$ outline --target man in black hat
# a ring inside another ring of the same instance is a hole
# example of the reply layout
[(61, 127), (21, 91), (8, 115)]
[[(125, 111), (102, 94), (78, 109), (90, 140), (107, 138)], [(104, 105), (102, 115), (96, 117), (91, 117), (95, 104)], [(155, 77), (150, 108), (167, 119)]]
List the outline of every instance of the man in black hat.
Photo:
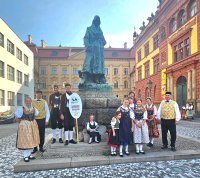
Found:
[(165, 95), (165, 100), (162, 101), (159, 108), (157, 112), (157, 118), (162, 120), (161, 121), (162, 138), (163, 146), (160, 148), (165, 149), (169, 148), (168, 147), (168, 143), (167, 136), (168, 130), (169, 130), (171, 137), (171, 149), (172, 151), (176, 151), (175, 145), (176, 137), (176, 125), (181, 118), (181, 116), (178, 105), (176, 101), (171, 100), (171, 92), (166, 92)]

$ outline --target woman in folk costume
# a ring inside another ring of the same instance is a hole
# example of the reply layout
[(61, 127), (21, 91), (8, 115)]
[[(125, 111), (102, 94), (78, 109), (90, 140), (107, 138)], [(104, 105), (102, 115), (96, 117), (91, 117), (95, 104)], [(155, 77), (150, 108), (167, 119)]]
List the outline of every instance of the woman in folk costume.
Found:
[(39, 145), (40, 140), (39, 136), (39, 132), (37, 123), (34, 118), (36, 116), (40, 113), (38, 111), (36, 108), (32, 107), (32, 101), (30, 97), (26, 97), (25, 100), (25, 106), (17, 109), (15, 113), (16, 119), (19, 123), (17, 135), (16, 147), (21, 150), (22, 150), (25, 163), (30, 161), (28, 160), (35, 159), (31, 154), (32, 149), (38, 145)]
[(194, 109), (193, 104), (194, 103), (190, 102), (186, 105), (186, 118), (190, 120), (190, 121), (194, 119), (193, 116), (193, 107)]
[(133, 141), (133, 133), (132, 135), (133, 129), (133, 120), (132, 122), (133, 116), (133, 112), (131, 108), (129, 107), (129, 103), (128, 99), (124, 99), (123, 104), (121, 107), (119, 107), (117, 111), (120, 111), (121, 113), (121, 117), (119, 127), (119, 133), (120, 151), (120, 156), (123, 157), (123, 146), (125, 149), (125, 154), (128, 155), (130, 154), (128, 150), (128, 145), (132, 143)]
[(139, 100), (137, 100), (137, 105), (136, 109), (135, 109), (133, 114), (134, 120), (134, 142), (136, 145), (136, 154), (143, 153), (141, 154), (145, 154), (145, 152), (143, 150), (143, 144), (149, 143), (149, 138), (148, 127), (146, 122), (147, 118), (147, 112), (145, 108), (142, 104), (142, 102), (139, 98)]
[(121, 112), (120, 111), (116, 111), (115, 116), (112, 118), (111, 123), (111, 129), (109, 133), (107, 144), (108, 142), (108, 144), (111, 148), (111, 156), (115, 156), (117, 155), (116, 153), (116, 149), (119, 145), (119, 127), (121, 115)]
[(152, 102), (151, 96), (150, 98), (149, 96), (146, 100), (146, 105), (147, 115), (148, 117), (147, 122), (149, 134), (149, 141), (150, 141), (147, 145), (147, 146), (152, 147), (154, 142), (154, 138), (158, 138), (159, 137), (159, 133), (157, 125), (157, 121), (156, 117), (157, 113), (157, 109), (155, 105)]

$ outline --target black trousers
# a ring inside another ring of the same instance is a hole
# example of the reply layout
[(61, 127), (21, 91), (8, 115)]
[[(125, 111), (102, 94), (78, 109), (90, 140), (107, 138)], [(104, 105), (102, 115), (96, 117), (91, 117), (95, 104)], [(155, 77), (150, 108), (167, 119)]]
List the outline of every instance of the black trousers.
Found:
[(36, 121), (38, 125), (39, 132), (40, 140), (39, 148), (43, 148), (45, 137), (45, 118), (43, 119), (36, 119)]
[(74, 123), (75, 121), (71, 114), (68, 107), (67, 109), (66, 107), (66, 113), (64, 115), (64, 131), (73, 131), (73, 127), (76, 125)]
[(61, 129), (63, 128), (62, 124), (62, 120), (60, 118), (59, 108), (54, 108), (51, 113), (51, 118), (50, 116), (51, 124), (51, 128), (54, 129), (58, 128)]
[(168, 146), (167, 134), (169, 130), (171, 137), (171, 145), (169, 146), (174, 147), (175, 147), (176, 135), (176, 120), (174, 119), (161, 119), (161, 123), (162, 135), (162, 139), (163, 145)]

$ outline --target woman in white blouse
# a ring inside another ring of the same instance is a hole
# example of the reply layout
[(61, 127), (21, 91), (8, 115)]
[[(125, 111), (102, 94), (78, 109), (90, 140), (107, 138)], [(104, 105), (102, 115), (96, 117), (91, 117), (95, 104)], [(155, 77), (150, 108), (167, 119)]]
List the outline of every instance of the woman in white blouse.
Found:
[(28, 160), (35, 159), (31, 154), (32, 149), (36, 146), (39, 145), (39, 135), (38, 126), (34, 118), (36, 116), (40, 113), (38, 111), (36, 108), (32, 107), (32, 100), (30, 97), (26, 97), (25, 100), (25, 106), (23, 107), (19, 107), (16, 111), (15, 113), (16, 121), (19, 122), (18, 130), (17, 135), (17, 141), (16, 145), (18, 149), (22, 150), (25, 163), (30, 161)]

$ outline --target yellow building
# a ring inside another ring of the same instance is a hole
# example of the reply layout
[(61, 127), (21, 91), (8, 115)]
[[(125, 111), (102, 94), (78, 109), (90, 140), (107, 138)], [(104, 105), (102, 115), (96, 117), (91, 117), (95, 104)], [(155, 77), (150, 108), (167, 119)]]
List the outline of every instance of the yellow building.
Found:
[(5, 112), (3, 111), (14, 109), (18, 106), (24, 105), (24, 98), (28, 95), (32, 97), (34, 96), (34, 92), (33, 69), (33, 53), (9, 27), (0, 17), (0, 112)]
[[(37, 46), (33, 43), (30, 35), (29, 34), (28, 41), (25, 42), (34, 53), (35, 67), (34, 65), (35, 77), (35, 90), (39, 89), (43, 91), (44, 98), (48, 98), (52, 92), (52, 88), (53, 84), (58, 84), (62, 92), (64, 91), (63, 87), (65, 83), (70, 83), (74, 92), (78, 92), (78, 85), (80, 81), (78, 71), (82, 69), (85, 56), (85, 48), (81, 47), (67, 47), (57, 46), (59, 47), (51, 46), (46, 46), (44, 39), (41, 42), (41, 47)], [(107, 83), (113, 86), (113, 90), (116, 95), (121, 99), (128, 95), (128, 94), (133, 88), (133, 81), (131, 85), (131, 80), (130, 73), (134, 66), (134, 60), (131, 56), (131, 50), (126, 48), (126, 43), (124, 48), (105, 48), (104, 52), (105, 60), (105, 70)]]

